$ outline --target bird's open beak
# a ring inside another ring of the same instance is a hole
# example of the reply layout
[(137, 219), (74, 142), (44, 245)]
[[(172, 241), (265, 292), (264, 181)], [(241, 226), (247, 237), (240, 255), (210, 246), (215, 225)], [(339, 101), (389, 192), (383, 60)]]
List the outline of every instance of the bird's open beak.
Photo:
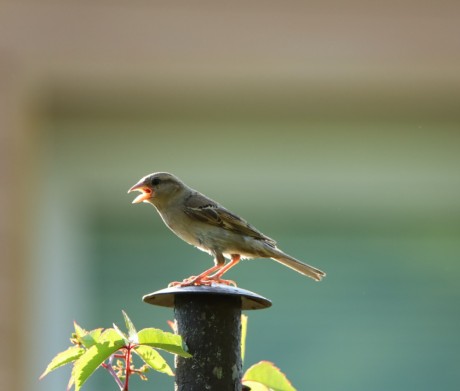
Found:
[(142, 179), (141, 181), (136, 184), (128, 190), (128, 194), (134, 191), (138, 191), (142, 193), (136, 197), (132, 202), (133, 204), (143, 202), (145, 202), (152, 197), (152, 190), (147, 186), (146, 185)]

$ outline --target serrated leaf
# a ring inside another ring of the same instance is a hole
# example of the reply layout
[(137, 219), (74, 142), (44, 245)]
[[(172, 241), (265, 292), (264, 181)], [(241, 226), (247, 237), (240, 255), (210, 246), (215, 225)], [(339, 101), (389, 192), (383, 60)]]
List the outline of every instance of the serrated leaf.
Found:
[(135, 343), (137, 343), (138, 338), (137, 336), (137, 332), (134, 326), (134, 325), (128, 316), (125, 312), (126, 311), (122, 311), (122, 312), (127, 330), (128, 330), (128, 334), (130, 342)]
[(83, 336), (79, 339), (82, 343), (87, 349), (98, 343), (102, 333), (103, 328), (98, 328), (100, 329), (95, 329), (88, 332)]
[(79, 343), (86, 347), (85, 345), (85, 341), (83, 339), (88, 333), (88, 331), (87, 331), (81, 327), (74, 321), (74, 325), (75, 333), (77, 339)]
[(52, 360), (47, 367), (43, 373), (40, 377), (41, 379), (54, 370), (60, 367), (76, 360), (86, 351), (82, 347), (76, 346), (72, 346), (66, 350), (57, 354)]
[(246, 372), (243, 377), (243, 384), (250, 381), (260, 383), (265, 386), (274, 391), (296, 391), (296, 390), (289, 381), (286, 377), (273, 363), (266, 361), (262, 361), (250, 367)]
[(75, 332), (78, 338), (79, 338), (87, 333), (88, 332), (81, 327), (74, 321), (74, 326)]
[(186, 358), (191, 356), (186, 350), (185, 344), (183, 342), (181, 336), (155, 328), (146, 328), (138, 332), (138, 339), (140, 345), (147, 345), (156, 348), (162, 349), (168, 352), (179, 355)]
[(168, 375), (173, 376), (173, 372), (170, 367), (165, 360), (153, 347), (145, 345), (141, 345), (134, 348), (135, 353), (147, 364), (153, 369), (160, 372)]
[(88, 349), (89, 348), (99, 341), (99, 339), (103, 329), (101, 328), (96, 329), (89, 331), (89, 332), (81, 327), (75, 322), (74, 321), (75, 333), (76, 335), (78, 340), (84, 347)]
[(124, 346), (124, 340), (118, 333), (115, 329), (109, 328), (104, 331), (100, 337), (99, 342), (100, 344), (104, 343), (109, 342), (113, 344), (118, 344), (122, 343), (122, 346)]
[(247, 332), (248, 316), (243, 314), (242, 316), (241, 314), (241, 352), (242, 362), (244, 362), (245, 354), (246, 340)]
[(125, 346), (125, 342), (114, 329), (107, 329), (102, 334), (99, 342), (87, 350), (75, 363), (72, 373), (75, 383), (75, 391), (78, 391), (92, 373), (112, 354), (124, 346)]

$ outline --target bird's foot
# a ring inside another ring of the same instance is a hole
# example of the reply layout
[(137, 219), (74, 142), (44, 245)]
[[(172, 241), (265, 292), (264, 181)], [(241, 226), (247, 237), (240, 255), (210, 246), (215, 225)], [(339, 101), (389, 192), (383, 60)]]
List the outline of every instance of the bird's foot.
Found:
[(169, 284), (168, 283), (168, 287), (179, 287), (196, 286), (207, 285), (211, 285), (211, 282), (207, 277), (191, 276), (181, 281), (174, 281)]
[(209, 280), (213, 283), (218, 284), (223, 284), (225, 285), (237, 287), (237, 286), (236, 282), (232, 280), (228, 280), (215, 277), (213, 277), (211, 276)]
[(230, 280), (226, 280), (211, 276), (212, 277), (204, 276), (203, 277), (197, 276), (192, 276), (183, 280), (182, 282), (178, 281), (174, 281), (169, 284), (168, 283), (168, 287), (176, 287), (199, 286), (210, 286), (214, 284), (221, 284), (230, 285), (235, 287), (238, 285), (234, 281)]
[(168, 287), (181, 287), (190, 286), (194, 285), (192, 281), (195, 277), (196, 276), (192, 276), (188, 278), (187, 278), (182, 281), (174, 281), (168, 284)]

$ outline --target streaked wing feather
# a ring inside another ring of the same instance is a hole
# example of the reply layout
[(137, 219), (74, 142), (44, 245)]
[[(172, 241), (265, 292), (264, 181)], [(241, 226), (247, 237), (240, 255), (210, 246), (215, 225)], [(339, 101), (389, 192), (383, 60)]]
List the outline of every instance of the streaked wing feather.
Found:
[(208, 198), (198, 193), (193, 193), (185, 202), (185, 213), (190, 216), (202, 222), (212, 225), (217, 226), (236, 233), (252, 237), (256, 239), (264, 241), (271, 245), (275, 246), (276, 242), (259, 231), (254, 227), (244, 220)]

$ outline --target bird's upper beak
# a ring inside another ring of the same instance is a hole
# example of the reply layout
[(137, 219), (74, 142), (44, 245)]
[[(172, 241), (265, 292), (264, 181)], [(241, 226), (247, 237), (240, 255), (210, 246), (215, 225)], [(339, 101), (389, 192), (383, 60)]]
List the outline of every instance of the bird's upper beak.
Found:
[(128, 190), (128, 194), (134, 191), (138, 191), (142, 193), (136, 197), (132, 202), (133, 204), (136, 203), (145, 202), (149, 199), (150, 199), (153, 194), (153, 192), (151, 188), (147, 186), (144, 180), (145, 179), (142, 179)]

